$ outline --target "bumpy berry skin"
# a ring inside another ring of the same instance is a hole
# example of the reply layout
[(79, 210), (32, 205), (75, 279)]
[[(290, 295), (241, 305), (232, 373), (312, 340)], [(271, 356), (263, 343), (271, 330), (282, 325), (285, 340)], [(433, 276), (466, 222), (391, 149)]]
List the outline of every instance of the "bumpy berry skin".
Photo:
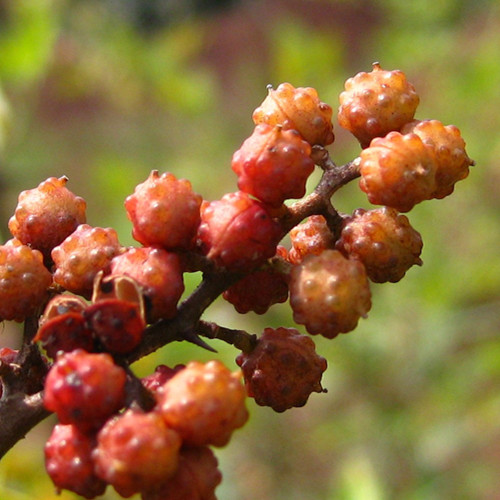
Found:
[(105, 353), (95, 354), (78, 349), (59, 356), (47, 375), (45, 383), (44, 404), (47, 409), (56, 413), (61, 423), (74, 425), (83, 432), (87, 432), (99, 429), (106, 420), (123, 406), (125, 398), (125, 391), (126, 373), (122, 368), (115, 365), (111, 356)]
[(140, 379), (145, 388), (156, 394), (164, 384), (185, 367), (185, 365), (176, 365), (173, 369), (165, 365), (158, 365), (153, 373)]
[(95, 445), (94, 437), (82, 433), (73, 425), (56, 424), (44, 448), (46, 470), (58, 490), (69, 490), (83, 497), (90, 499), (103, 494), (106, 488), (106, 483), (94, 474), (94, 463), (92, 459), (92, 452)]
[(338, 120), (340, 125), (351, 132), (360, 142), (363, 148), (367, 147), (373, 138), (385, 136), (388, 132), (400, 130), (402, 126), (412, 120), (419, 103), (419, 98), (413, 86), (408, 82), (404, 73), (398, 70), (390, 71), (383, 70), (378, 63), (374, 63), (372, 71), (359, 73), (345, 82), (345, 90), (339, 96), (340, 104), (338, 115)]
[(453, 193), (455, 183), (466, 178), (469, 173), (469, 167), (475, 163), (468, 156), (465, 149), (465, 143), (458, 128), (453, 125), (444, 126), (443, 123), (437, 120), (414, 120), (404, 126), (401, 130), (402, 133), (414, 133), (420, 137), (424, 143), (432, 147), (435, 153), (437, 167), (436, 174), (436, 187), (430, 197), (440, 199)]
[(258, 314), (264, 314), (273, 304), (282, 303), (286, 301), (288, 297), (288, 276), (281, 272), (269, 268), (250, 273), (228, 289), (223, 294), (223, 298), (232, 304), (239, 313), (244, 314), (252, 311)]
[(111, 259), (123, 251), (119, 242), (116, 231), (111, 228), (92, 227), (86, 224), (82, 224), (59, 245), (52, 250), (52, 258), (55, 264), (54, 281), (69, 291), (89, 299), (92, 293), (94, 279), (98, 272), (103, 271), (106, 275), (110, 270)]
[(296, 129), (304, 139), (312, 145), (320, 145), (325, 146), (334, 142), (334, 137), (332, 119), (333, 109), (327, 104), (320, 101), (317, 91), (313, 88), (294, 87), (288, 83), (282, 83), (275, 89), (268, 87), (268, 95), (263, 102), (253, 113), (252, 117), (255, 124), (266, 123), (270, 125), (280, 125), (285, 129)]
[(0, 320), (9, 320), (22, 321), (28, 316), (34, 313), (42, 304), (46, 296), (47, 288), (52, 284), (52, 276), (43, 263), (43, 257), (41, 253), (23, 244), (17, 239), (12, 239), (0, 246), (0, 295), (2, 299), (0, 303)]
[(97, 439), (97, 446), (93, 454), (96, 475), (112, 485), (121, 496), (126, 498), (145, 489), (150, 489), (160, 481), (173, 474), (177, 467), (181, 440), (178, 433), (167, 427), (161, 416), (154, 412), (146, 413), (130, 410), (108, 421), (99, 432)]
[(309, 176), (314, 171), (314, 163), (310, 156), (312, 147), (294, 130), (283, 130), (281, 126), (271, 126), (264, 123), (256, 126), (253, 133), (234, 154), (232, 160), (232, 168), (238, 177), (238, 185), (239, 189), (254, 196), (270, 206), (279, 207), (287, 198), (301, 198), (306, 193), (306, 183)]
[(436, 160), (433, 148), (423, 143), (418, 135), (411, 133), (404, 135), (398, 132), (390, 132), (386, 137), (373, 139), (369, 147), (361, 151), (360, 174), (361, 172), (360, 187), (367, 195), (370, 202), (374, 204), (385, 205), (396, 209), (402, 212), (408, 212), (416, 204), (431, 198), (436, 189)]
[(175, 254), (159, 248), (147, 247), (131, 248), (124, 253), (114, 258), (111, 264), (111, 271), (113, 275), (126, 275), (135, 280), (142, 289), (146, 300), (147, 318), (151, 322), (161, 318), (169, 319), (175, 316), (177, 304), (184, 290), (183, 275), (183, 270), (180, 258)]
[(168, 425), (179, 433), (186, 444), (197, 446), (209, 445), (222, 446), (227, 444), (234, 430), (244, 425), (248, 418), (248, 412), (245, 405), (246, 393), (238, 372), (232, 372), (219, 361), (215, 360), (204, 363), (192, 361), (165, 384), (158, 393), (158, 410)]
[(340, 238), (335, 247), (346, 256), (359, 259), (364, 265), (368, 276), (373, 282), (381, 283), (388, 282), (396, 282), (402, 279), (408, 269), (414, 265), (422, 265), (420, 257), (423, 244), (420, 234), (414, 230), (406, 216), (389, 207), (382, 207), (372, 210), (357, 209), (343, 227)]
[(192, 247), (200, 219), (199, 209), (203, 198), (194, 192), (190, 182), (184, 179), (177, 179), (172, 173), (164, 173), (160, 175), (157, 170), (153, 170), (146, 181), (136, 187), (134, 193), (126, 198), (125, 203), (127, 214), (133, 225), (133, 237), (145, 246), (158, 246), (168, 249), (183, 249)]
[(319, 255), (308, 255), (300, 265), (294, 266), (291, 272), (290, 287), (290, 303), (293, 310), (293, 316), (296, 323), (304, 325), (310, 334), (320, 334), (327, 338), (334, 338), (340, 333), (346, 333), (353, 330), (357, 325), (360, 317), (365, 317), (371, 306), (371, 295), (368, 281), (364, 267), (359, 261), (347, 259), (337, 250), (326, 250)]
[(207, 446), (199, 447), (192, 447), (184, 446), (180, 451), (178, 468), (174, 475), (169, 478), (153, 489), (142, 493), (141, 500), (217, 500), (215, 494), (215, 490), (222, 480), (222, 475), (218, 467), (218, 461), (211, 449)]
[(293, 407), (299, 407), (304, 406), (312, 392), (322, 392), (321, 377), (327, 366), (326, 359), (316, 354), (314, 341), (309, 337), (301, 334), (296, 329), (280, 327), (276, 329), (266, 328), (260, 337), (256, 348), (251, 353), (242, 353), (235, 359), (243, 372), (248, 395), (254, 398), (256, 403), (262, 406), (269, 406), (277, 412), (282, 412)]
[(272, 219), (261, 202), (253, 199), (246, 193), (239, 191), (238, 192), (225, 194), (220, 200), (209, 202), (203, 201), (201, 208), (201, 217), (202, 221), (198, 233), (198, 244), (202, 252), (220, 266), (232, 270), (248, 270), (259, 265), (275, 254), (277, 244), (283, 235), (280, 225)]
[(303, 223), (296, 226), (289, 232), (292, 245), (287, 259), (292, 263), (296, 264), (300, 263), (306, 255), (311, 254), (317, 255), (327, 249), (333, 248), (335, 243), (333, 235), (328, 226), (324, 217), (320, 215), (311, 215)]
[(76, 229), (78, 225), (86, 222), (86, 204), (83, 198), (76, 196), (65, 187), (68, 180), (66, 177), (51, 177), (41, 183), (37, 188), (20, 192), (18, 204), (14, 214), (9, 221), (9, 229), (14, 237), (18, 238), (23, 243), (42, 252), (45, 258), (50, 257), (51, 250), (60, 243)]

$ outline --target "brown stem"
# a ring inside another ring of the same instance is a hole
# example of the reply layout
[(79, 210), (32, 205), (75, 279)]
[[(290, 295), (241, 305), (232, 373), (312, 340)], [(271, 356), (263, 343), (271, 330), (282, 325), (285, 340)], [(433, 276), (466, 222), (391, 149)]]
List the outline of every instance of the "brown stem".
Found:
[(215, 323), (211, 322), (200, 321), (195, 329), (197, 333), (211, 339), (220, 339), (234, 346), (238, 349), (246, 353), (251, 352), (257, 344), (257, 336), (254, 334), (250, 334), (243, 330), (239, 330), (223, 327)]

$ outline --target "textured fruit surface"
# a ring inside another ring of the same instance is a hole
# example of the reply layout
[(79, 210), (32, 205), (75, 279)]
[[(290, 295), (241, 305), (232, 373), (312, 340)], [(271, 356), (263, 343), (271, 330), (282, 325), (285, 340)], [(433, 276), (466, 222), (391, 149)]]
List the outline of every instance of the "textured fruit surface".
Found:
[(111, 263), (111, 269), (112, 275), (117, 276), (123, 275), (128, 276), (135, 280), (142, 289), (145, 298), (148, 321), (154, 321), (161, 318), (172, 318), (176, 313), (177, 304), (184, 290), (183, 273), (181, 261), (178, 255), (159, 248), (147, 247), (131, 248), (113, 259)]
[(386, 137), (374, 139), (367, 148), (361, 152), (360, 172), (361, 174), (360, 187), (367, 195), (370, 203), (389, 206), (403, 212), (411, 210), (415, 204), (431, 198), (436, 188), (436, 160), (433, 148), (423, 143), (419, 136), (412, 133), (403, 135), (398, 132), (390, 132)]
[(419, 103), (419, 98), (413, 86), (408, 82), (404, 73), (398, 70), (388, 71), (382, 69), (379, 64), (375, 63), (371, 72), (361, 72), (345, 81), (345, 90), (339, 95), (340, 105), (338, 112), (338, 120), (340, 125), (351, 132), (360, 142), (363, 148), (368, 146), (371, 140), (376, 137), (382, 137), (391, 131), (397, 131), (405, 124), (412, 120)]
[(316, 354), (314, 341), (309, 337), (301, 334), (296, 329), (280, 327), (276, 329), (266, 328), (260, 337), (256, 348), (251, 353), (242, 353), (235, 359), (243, 372), (248, 395), (254, 398), (256, 403), (262, 406), (269, 406), (279, 413), (291, 408), (304, 406), (312, 392), (322, 392), (321, 377), (327, 366), (326, 359)]
[(289, 261), (295, 264), (300, 263), (306, 255), (313, 254), (317, 255), (327, 249), (333, 248), (335, 243), (333, 235), (328, 226), (324, 217), (320, 215), (311, 215), (304, 222), (294, 227), (289, 234), (292, 245), (288, 257)]
[(52, 284), (52, 276), (43, 263), (43, 257), (40, 252), (31, 248), (14, 238), (0, 246), (0, 320), (12, 320), (21, 321), (34, 312), (41, 306), (46, 296), (47, 288)]
[(86, 224), (82, 224), (59, 245), (52, 250), (52, 258), (55, 264), (54, 281), (69, 291), (88, 298), (92, 295), (94, 279), (98, 272), (109, 273), (111, 260), (122, 251), (116, 231), (111, 228), (92, 227)]
[(124, 405), (126, 374), (122, 368), (115, 365), (111, 356), (105, 353), (94, 354), (79, 349), (59, 356), (47, 375), (45, 383), (44, 404), (47, 409), (56, 413), (61, 423), (66, 424), (73, 424), (84, 432), (97, 429), (113, 414)]
[(142, 384), (149, 390), (156, 394), (161, 387), (177, 373), (185, 367), (185, 365), (177, 365), (172, 368), (165, 365), (158, 365), (153, 373), (142, 378), (141, 379)]
[(108, 421), (99, 432), (97, 439), (97, 446), (93, 454), (96, 474), (114, 487), (119, 494), (124, 497), (129, 497), (142, 490), (151, 488), (159, 481), (173, 474), (177, 467), (181, 440), (178, 434), (167, 426), (161, 416), (156, 413), (143, 413), (139, 411), (129, 410), (122, 414)]
[(195, 446), (208, 445), (223, 446), (227, 444), (234, 430), (244, 425), (248, 418), (248, 412), (245, 405), (246, 392), (241, 380), (241, 374), (237, 372), (232, 372), (219, 361), (215, 360), (204, 363), (193, 361), (189, 362), (186, 367), (167, 382), (158, 393), (159, 409), (168, 426), (179, 432), (184, 442)]
[(432, 147), (434, 151), (437, 165), (436, 174), (436, 187), (431, 196), (431, 197), (440, 199), (452, 193), (454, 189), (455, 183), (466, 178), (469, 173), (469, 167), (475, 163), (468, 156), (465, 149), (465, 143), (458, 128), (452, 125), (444, 126), (439, 120), (423, 120), (425, 121), (414, 120), (403, 127), (401, 133), (414, 133), (420, 137), (424, 143)]
[(279, 207), (287, 198), (300, 198), (306, 193), (306, 183), (309, 176), (314, 171), (314, 161), (310, 158), (311, 146), (294, 130), (283, 130), (281, 126), (272, 126), (265, 124), (256, 125), (253, 133), (234, 154), (232, 160), (232, 168), (238, 177), (238, 185), (239, 189), (254, 196), (269, 205)]
[(94, 438), (81, 432), (73, 425), (56, 424), (45, 446), (45, 464), (46, 470), (58, 490), (65, 489), (73, 492), (83, 497), (90, 499), (103, 494), (106, 488), (106, 483), (94, 474), (94, 463), (92, 459), (92, 453), (95, 443)]
[(253, 120), (255, 124), (266, 123), (270, 125), (280, 125), (285, 129), (296, 129), (304, 139), (312, 145), (318, 144), (324, 146), (331, 144), (334, 140), (332, 118), (333, 110), (328, 104), (321, 102), (316, 89), (309, 87), (300, 87), (296, 88), (289, 83), (282, 83), (275, 89), (268, 87), (268, 95), (263, 102), (253, 113)]
[(219, 265), (234, 270), (246, 270), (258, 265), (275, 254), (277, 244), (282, 236), (280, 225), (272, 219), (260, 201), (252, 199), (247, 193), (239, 192), (225, 194), (220, 200), (202, 203), (201, 210), (202, 221), (198, 233), (198, 243), (203, 253)]
[(86, 222), (86, 203), (82, 198), (75, 195), (65, 187), (68, 180), (66, 177), (50, 177), (34, 189), (24, 191), (20, 193), (15, 213), (9, 221), (9, 229), (14, 237), (18, 238), (23, 243), (33, 248), (41, 251), (46, 258), (50, 256), (51, 249), (59, 244), (76, 229), (78, 225)]
[(304, 325), (310, 334), (320, 334), (327, 338), (333, 338), (340, 333), (346, 333), (354, 329), (357, 325), (360, 317), (365, 317), (371, 307), (371, 295), (368, 281), (364, 267), (359, 261), (347, 259), (338, 250), (326, 250), (319, 255), (310, 255), (305, 258), (302, 263), (294, 267), (291, 272), (290, 287), (290, 303), (293, 310), (293, 316), (296, 323)]
[(192, 246), (200, 220), (199, 210), (203, 197), (193, 192), (190, 181), (183, 179), (177, 179), (172, 173), (164, 173), (160, 175), (157, 170), (153, 170), (146, 181), (136, 187), (134, 193), (126, 198), (125, 203), (127, 214), (133, 225), (133, 237), (145, 246), (160, 246), (167, 249), (188, 248)]
[(186, 446), (181, 449), (179, 456), (179, 463), (175, 474), (152, 490), (142, 493), (141, 500), (217, 500), (215, 494), (215, 490), (222, 480), (222, 475), (218, 467), (218, 461), (211, 449), (207, 446), (197, 447)]
[(420, 257), (423, 244), (420, 234), (411, 226), (408, 217), (387, 206), (372, 210), (357, 209), (345, 224), (340, 237), (335, 247), (348, 257), (357, 258), (364, 264), (368, 276), (372, 281), (380, 283), (387, 282), (396, 282), (402, 279), (408, 269), (414, 265), (422, 265)]

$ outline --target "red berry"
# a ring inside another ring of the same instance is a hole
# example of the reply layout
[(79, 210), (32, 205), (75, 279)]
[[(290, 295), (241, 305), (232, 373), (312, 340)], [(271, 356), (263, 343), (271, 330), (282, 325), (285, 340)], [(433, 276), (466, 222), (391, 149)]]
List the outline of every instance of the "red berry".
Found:
[(300, 198), (306, 193), (306, 183), (309, 176), (314, 171), (314, 163), (310, 156), (312, 147), (294, 130), (283, 130), (281, 126), (272, 126), (265, 124), (256, 125), (253, 133), (234, 154), (232, 160), (232, 169), (238, 176), (238, 185), (239, 189), (258, 198), (265, 203), (278, 208), (287, 198)]
[(240, 379), (241, 374), (237, 372), (233, 373), (220, 362), (215, 360), (204, 364), (194, 361), (189, 362), (186, 367), (169, 380), (158, 392), (158, 410), (165, 420), (168, 426), (179, 432), (184, 442), (191, 445), (199, 446), (206, 445), (223, 446), (227, 444), (234, 430), (244, 425), (248, 418), (248, 412), (245, 406), (246, 393)]
[(257, 266), (275, 254), (277, 244), (281, 238), (282, 232), (280, 225), (271, 218), (262, 203), (249, 197), (246, 193), (239, 191), (238, 192), (225, 194), (220, 200), (202, 203), (201, 212), (202, 221), (198, 233), (198, 241), (202, 251), (218, 265), (233, 270), (247, 270)]
[(408, 82), (404, 73), (398, 70), (390, 71), (383, 70), (378, 63), (374, 63), (372, 73), (361, 72), (345, 81), (345, 91), (339, 95), (340, 105), (338, 113), (338, 120), (340, 125), (351, 132), (360, 142), (363, 148), (367, 147), (373, 138), (385, 136), (388, 132), (400, 130), (402, 126), (412, 120), (419, 102), (419, 98), (413, 86)]
[(111, 356), (105, 353), (95, 354), (78, 349), (59, 356), (47, 375), (45, 383), (44, 404), (47, 409), (56, 413), (61, 423), (74, 425), (84, 432), (92, 431), (99, 428), (106, 420), (123, 406), (125, 398), (125, 391), (126, 373), (122, 368), (115, 365)]
[(293, 310), (293, 316), (296, 323), (304, 325), (310, 334), (320, 334), (327, 338), (334, 338), (340, 333), (345, 333), (354, 329), (357, 325), (359, 318), (366, 315), (371, 307), (371, 295), (365, 269), (359, 261), (347, 259), (339, 252), (335, 250), (326, 250), (319, 255), (308, 255), (301, 264), (294, 267), (291, 272), (290, 283), (290, 303)]
[(82, 224), (59, 245), (52, 250), (52, 258), (55, 264), (54, 281), (69, 291), (87, 298), (91, 296), (95, 277), (101, 271), (109, 273), (111, 260), (122, 251), (116, 231), (111, 228), (92, 227), (86, 224)]
[(153, 373), (141, 379), (142, 384), (149, 390), (156, 394), (163, 385), (169, 380), (177, 373), (185, 367), (185, 365), (176, 365), (173, 369), (165, 365), (158, 365)]
[(335, 243), (333, 234), (330, 230), (324, 217), (320, 215), (311, 215), (304, 222), (294, 227), (289, 233), (292, 245), (288, 258), (290, 262), (296, 264), (301, 262), (306, 255), (313, 254), (317, 255), (326, 249), (333, 248)]
[(161, 416), (154, 412), (148, 413), (143, 413), (139, 411), (130, 410), (108, 421), (99, 432), (97, 446), (93, 454), (96, 474), (111, 485), (122, 497), (129, 497), (143, 490), (150, 489), (160, 481), (174, 474), (177, 468), (181, 439), (177, 432), (167, 427)]
[(159, 248), (147, 247), (131, 248), (124, 253), (114, 258), (111, 264), (111, 271), (113, 276), (125, 275), (131, 277), (141, 288), (146, 299), (147, 319), (152, 322), (162, 318), (170, 318), (175, 317), (177, 304), (184, 291), (183, 272), (181, 261), (178, 255)]
[(153, 170), (146, 181), (135, 188), (135, 192), (125, 200), (125, 206), (129, 218), (133, 224), (133, 237), (145, 246), (160, 246), (167, 249), (188, 248), (192, 246), (200, 220), (199, 210), (202, 200), (201, 196), (193, 192), (190, 181), (183, 179), (177, 179), (172, 173), (164, 173), (160, 176), (158, 170)]
[(277, 412), (282, 412), (290, 408), (304, 406), (312, 392), (324, 392), (321, 383), (321, 377), (327, 366), (326, 359), (316, 354), (314, 341), (309, 337), (301, 334), (296, 330), (291, 328), (266, 328), (261, 336), (255, 349), (249, 353), (241, 353), (236, 359), (237, 364), (242, 368), (248, 394), (255, 399), (256, 403), (262, 406), (269, 406)]
[(335, 247), (348, 257), (358, 259), (364, 264), (368, 277), (373, 281), (379, 283), (388, 282), (396, 282), (402, 279), (408, 269), (414, 265), (422, 265), (420, 254), (423, 246), (420, 234), (412, 228), (407, 217), (388, 207), (384, 207), (372, 210), (357, 209), (343, 227), (340, 238)]
[(103, 494), (106, 488), (106, 483), (94, 474), (94, 463), (92, 459), (92, 453), (95, 443), (95, 438), (81, 432), (74, 426), (56, 424), (50, 437), (45, 446), (45, 464), (46, 470), (58, 490), (66, 489), (86, 498), (91, 499)]
[(304, 88), (300, 87), (296, 88), (288, 83), (282, 83), (275, 89), (268, 87), (268, 95), (261, 105), (253, 112), (253, 120), (255, 124), (266, 123), (272, 125), (280, 125), (285, 129), (296, 129), (304, 139), (312, 145), (318, 144), (324, 146), (331, 144), (334, 140), (332, 118), (333, 110), (328, 104), (321, 102), (316, 89), (308, 87)]
[(38, 251), (24, 245), (18, 239), (12, 239), (0, 247), (0, 320), (11, 320), (22, 321), (30, 315), (35, 313), (47, 296), (47, 290), (52, 282), (52, 277), (49, 271), (44, 267), (42, 254)]
[(76, 196), (65, 187), (68, 180), (66, 177), (51, 177), (41, 183), (37, 188), (21, 192), (15, 214), (9, 221), (9, 229), (14, 237), (18, 238), (23, 243), (33, 248), (41, 251), (45, 258), (50, 257), (51, 250), (73, 232), (79, 224), (86, 223), (86, 202), (80, 197)]

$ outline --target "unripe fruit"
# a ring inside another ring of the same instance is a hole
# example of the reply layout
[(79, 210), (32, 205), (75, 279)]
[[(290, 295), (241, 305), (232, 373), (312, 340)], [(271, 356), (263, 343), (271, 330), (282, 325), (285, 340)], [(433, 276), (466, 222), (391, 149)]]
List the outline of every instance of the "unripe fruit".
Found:
[(180, 451), (178, 468), (174, 475), (169, 478), (150, 491), (143, 492), (141, 496), (141, 500), (217, 500), (215, 494), (215, 490), (222, 480), (222, 475), (218, 467), (218, 461), (211, 449), (207, 446), (197, 447), (184, 446)]
[(306, 183), (309, 176), (314, 171), (314, 163), (310, 156), (312, 147), (294, 130), (283, 130), (281, 126), (272, 126), (265, 124), (256, 125), (253, 133), (234, 154), (232, 160), (232, 169), (238, 176), (238, 185), (239, 189), (274, 207), (278, 207), (288, 198), (301, 198), (306, 193)]
[(105, 353), (93, 354), (79, 349), (59, 356), (47, 375), (45, 383), (44, 404), (47, 409), (56, 413), (60, 422), (64, 424), (74, 424), (80, 431), (87, 432), (98, 429), (106, 420), (123, 406), (125, 398), (125, 391), (126, 373), (122, 368), (115, 365), (111, 356)]
[(308, 255), (303, 262), (292, 269), (290, 280), (290, 303), (293, 310), (293, 316), (296, 323), (304, 325), (310, 334), (320, 334), (327, 338), (334, 338), (340, 333), (346, 333), (352, 330), (357, 326), (359, 318), (366, 316), (371, 307), (371, 295), (365, 269), (359, 261), (347, 259), (337, 250), (326, 250), (319, 255)]
[(177, 179), (172, 173), (164, 173), (160, 175), (157, 170), (153, 170), (146, 181), (136, 187), (134, 193), (126, 198), (125, 203), (127, 214), (133, 225), (133, 237), (145, 246), (158, 246), (168, 249), (184, 249), (192, 246), (200, 220), (199, 210), (203, 197), (193, 192), (190, 181), (183, 179)]
[(59, 492), (63, 489), (71, 491), (83, 497), (90, 499), (103, 494), (106, 488), (106, 483), (94, 474), (94, 463), (92, 459), (92, 453), (95, 443), (95, 438), (79, 431), (75, 426), (56, 424), (49, 439), (44, 448), (46, 470)]
[(282, 83), (275, 89), (268, 85), (268, 95), (263, 102), (253, 113), (252, 117), (255, 124), (266, 123), (270, 125), (280, 125), (285, 129), (296, 129), (304, 139), (312, 145), (320, 145), (325, 146), (333, 143), (334, 139), (332, 116), (333, 112), (330, 106), (320, 100), (316, 89), (308, 87), (304, 88), (300, 87), (296, 88), (288, 83)]
[(422, 265), (420, 255), (423, 244), (420, 234), (414, 230), (406, 216), (389, 207), (382, 207), (377, 209), (367, 211), (363, 209), (355, 210), (352, 217), (346, 221), (336, 246), (346, 257), (359, 259), (364, 265), (368, 276), (373, 282), (381, 283), (386, 282), (396, 282), (402, 279), (408, 269), (414, 265)]
[(99, 432), (97, 439), (97, 446), (93, 454), (96, 474), (102, 479), (112, 485), (121, 496), (127, 498), (138, 492), (152, 488), (161, 480), (173, 475), (177, 467), (181, 440), (178, 433), (168, 428), (161, 416), (154, 412), (145, 413), (128, 409), (126, 412), (108, 421)]
[(367, 195), (370, 202), (374, 204), (385, 205), (396, 209), (401, 212), (406, 212), (412, 209), (415, 204), (431, 198), (436, 189), (436, 160), (433, 148), (423, 143), (419, 136), (412, 133), (403, 135), (398, 132), (390, 132), (386, 137), (373, 139), (369, 147), (361, 152), (360, 172), (361, 176), (360, 187)]
[(59, 178), (51, 177), (41, 183), (37, 188), (21, 192), (15, 214), (9, 221), (9, 229), (14, 237), (18, 238), (23, 243), (42, 252), (45, 258), (49, 258), (52, 249), (59, 244), (76, 229), (79, 224), (86, 223), (86, 204), (83, 198), (76, 196), (65, 187), (68, 180), (65, 176)]
[(175, 316), (177, 304), (184, 290), (182, 263), (178, 255), (159, 248), (147, 247), (131, 248), (122, 254), (114, 258), (111, 263), (111, 273), (116, 276), (123, 275), (128, 276), (135, 280), (142, 290), (145, 298), (147, 320), (151, 322), (161, 318), (169, 319)]
[(413, 86), (408, 82), (404, 73), (398, 70), (390, 71), (383, 70), (378, 63), (374, 63), (371, 73), (361, 72), (345, 81), (345, 90), (339, 96), (340, 104), (338, 115), (338, 120), (340, 125), (351, 132), (360, 142), (363, 148), (367, 147), (372, 139), (376, 137), (382, 137), (392, 131), (398, 131), (405, 124), (412, 120), (419, 102), (419, 98)]
[(48, 288), (52, 282), (52, 276), (43, 263), (43, 257), (41, 253), (23, 244), (17, 239), (12, 239), (0, 246), (0, 320), (10, 320), (21, 321), (38, 310), (46, 297)]
[(436, 187), (431, 196), (433, 198), (443, 198), (453, 192), (455, 183), (467, 177), (469, 173), (469, 167), (475, 163), (468, 156), (465, 149), (465, 143), (461, 136), (459, 129), (452, 125), (444, 126), (439, 120), (426, 120), (422, 121), (414, 120), (403, 127), (401, 133), (414, 133), (420, 137), (424, 143), (432, 147), (434, 151), (437, 165), (436, 174)]
[(262, 406), (269, 406), (277, 412), (282, 412), (290, 408), (304, 406), (312, 392), (322, 392), (321, 377), (327, 366), (326, 359), (316, 354), (314, 341), (309, 337), (301, 334), (296, 329), (280, 327), (276, 329), (266, 328), (262, 334), (255, 349), (249, 353), (241, 353), (236, 359), (237, 364), (242, 368), (248, 395), (254, 398), (256, 403)]
[(324, 217), (320, 215), (311, 215), (304, 222), (294, 227), (289, 233), (292, 245), (291, 249), (288, 256), (288, 260), (294, 264), (300, 263), (306, 255), (313, 254), (317, 255), (327, 249), (333, 248), (335, 243), (333, 234), (329, 228)]
[(169, 380), (158, 392), (158, 410), (168, 425), (179, 433), (186, 444), (198, 446), (206, 445), (223, 446), (227, 444), (234, 430), (244, 425), (248, 418), (248, 412), (245, 406), (246, 393), (239, 372), (232, 372), (219, 361), (215, 360), (204, 364), (196, 361), (189, 362), (186, 367)]
[(239, 191), (238, 192), (225, 194), (220, 200), (209, 202), (203, 201), (201, 208), (201, 215), (202, 221), (198, 233), (198, 243), (203, 252), (218, 265), (233, 270), (248, 270), (259, 265), (275, 254), (277, 244), (283, 235), (280, 225), (272, 219), (261, 202), (253, 199), (246, 193)]
[(92, 227), (86, 224), (82, 224), (59, 245), (52, 250), (52, 258), (55, 264), (54, 281), (69, 291), (88, 298), (92, 295), (94, 279), (99, 272), (109, 273), (111, 260), (122, 251), (116, 231), (111, 228)]

